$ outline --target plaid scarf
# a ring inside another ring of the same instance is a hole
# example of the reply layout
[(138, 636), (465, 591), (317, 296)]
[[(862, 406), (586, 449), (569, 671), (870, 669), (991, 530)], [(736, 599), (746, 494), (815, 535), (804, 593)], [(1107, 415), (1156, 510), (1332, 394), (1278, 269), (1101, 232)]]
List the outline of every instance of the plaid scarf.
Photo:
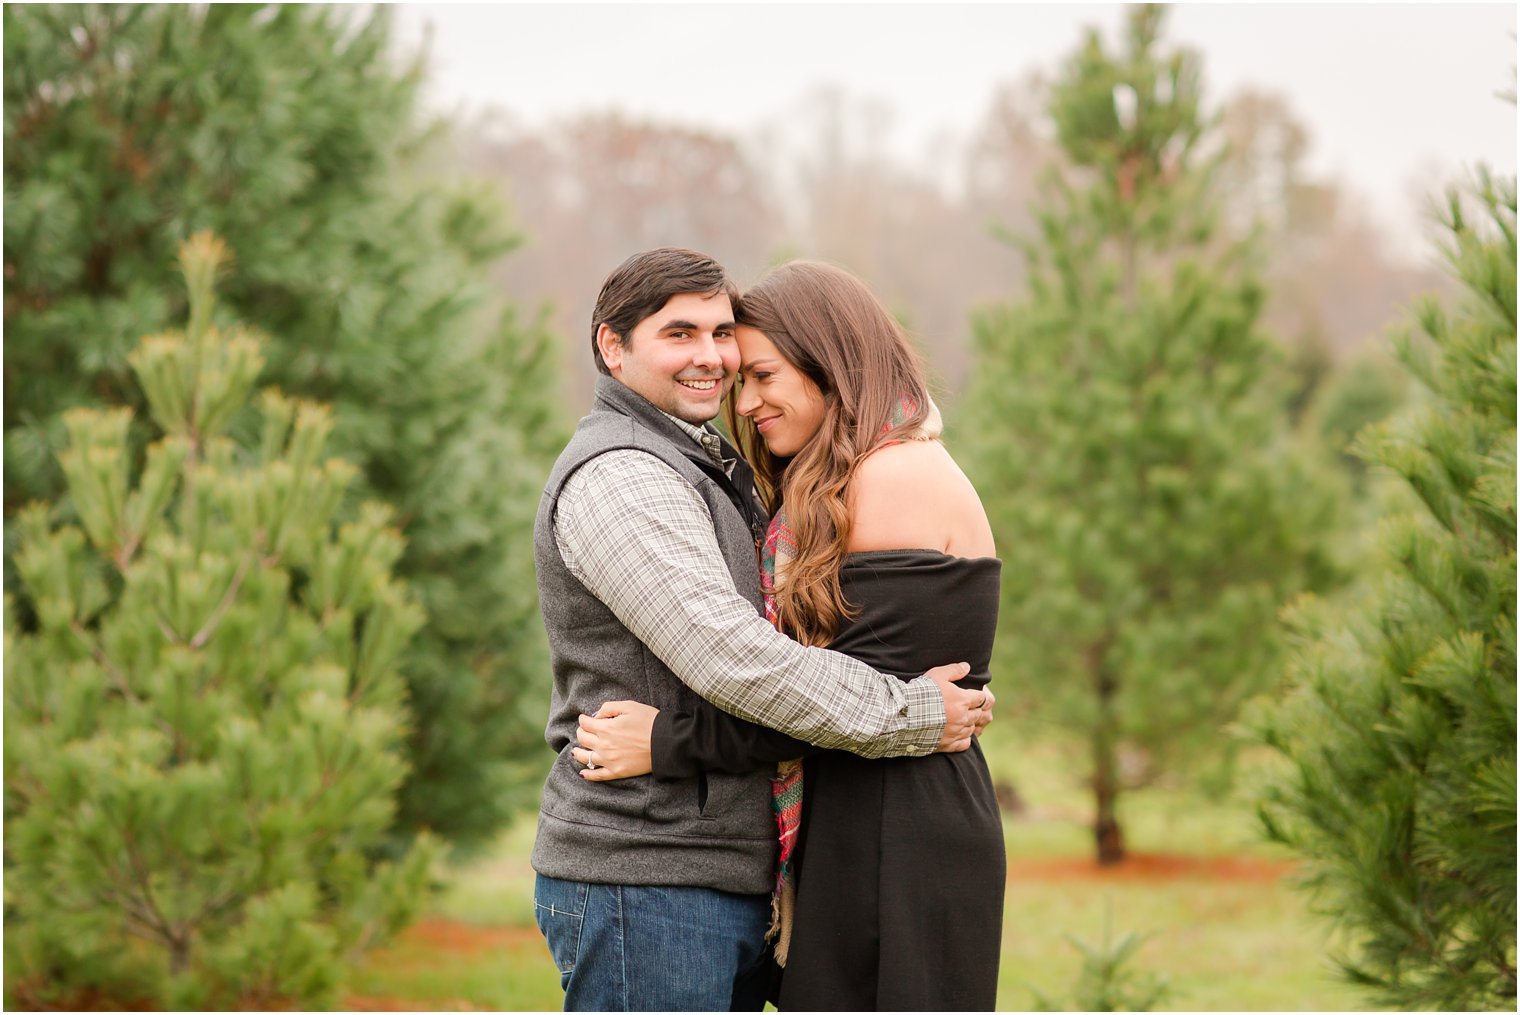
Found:
[[(772, 778), (772, 804), (778, 830), (780, 848), (773, 902), (773, 918), (767, 937), (776, 939), (775, 954), (778, 965), (785, 966), (795, 908), (795, 868), (793, 857), (801, 822), (803, 794), (803, 766), (800, 758), (781, 762)], [(779, 630), (783, 630), (776, 606), (776, 594), (788, 566), (797, 554), (796, 536), (788, 524), (784, 504), (771, 520), (761, 551), (760, 574), (766, 619)], [(882, 429), (882, 437), (917, 414), (918, 404), (910, 395), (900, 395), (890, 420)], [(913, 440), (937, 439), (943, 429), (940, 414), (931, 399), (924, 423), (907, 437)], [(899, 442), (883, 441), (874, 450)]]

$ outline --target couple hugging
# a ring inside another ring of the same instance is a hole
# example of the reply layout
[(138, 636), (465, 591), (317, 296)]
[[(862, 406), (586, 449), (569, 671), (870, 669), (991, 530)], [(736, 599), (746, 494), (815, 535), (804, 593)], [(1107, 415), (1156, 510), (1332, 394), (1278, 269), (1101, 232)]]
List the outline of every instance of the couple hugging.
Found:
[[(993, 1009), (1006, 875), (1001, 825), (986, 762), (975, 737), (992, 717), (988, 669), (996, 618), (1000, 567), (980, 499), (944, 448), (920, 363), (901, 329), (860, 279), (829, 265), (796, 261), (773, 270), (741, 297), (719, 263), (694, 251), (666, 248), (633, 255), (606, 279), (592, 315), (592, 350), (599, 372), (594, 404), (551, 471), (535, 523), (535, 562), (555, 676), (546, 738), (558, 754), (544, 786), (533, 858), (536, 918), (562, 977), (566, 1010), (760, 1010), (768, 998), (784, 1010)], [(722, 410), (737, 449), (709, 423)]]

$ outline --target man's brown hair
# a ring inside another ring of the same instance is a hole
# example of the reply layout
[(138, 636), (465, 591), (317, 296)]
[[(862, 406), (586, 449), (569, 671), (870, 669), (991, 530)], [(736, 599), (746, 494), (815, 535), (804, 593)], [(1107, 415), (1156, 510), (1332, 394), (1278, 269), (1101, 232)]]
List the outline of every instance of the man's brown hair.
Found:
[(600, 373), (611, 375), (597, 344), (597, 333), (601, 324), (607, 324), (625, 348), (631, 343), (633, 330), (641, 321), (657, 312), (674, 296), (691, 293), (707, 295), (726, 294), (737, 308), (739, 296), (737, 288), (722, 266), (710, 257), (690, 249), (665, 247), (638, 253), (628, 258), (605, 279), (594, 308), (591, 323), (591, 341), (594, 360)]

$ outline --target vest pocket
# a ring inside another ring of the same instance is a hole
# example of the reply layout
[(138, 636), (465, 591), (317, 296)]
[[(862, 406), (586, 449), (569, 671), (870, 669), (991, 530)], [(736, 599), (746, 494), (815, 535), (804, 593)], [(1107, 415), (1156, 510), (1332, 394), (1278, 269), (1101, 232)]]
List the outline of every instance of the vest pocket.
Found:
[(708, 801), (709, 791), (706, 772), (699, 772), (697, 776), (697, 806), (699, 814), (705, 817), (705, 813)]

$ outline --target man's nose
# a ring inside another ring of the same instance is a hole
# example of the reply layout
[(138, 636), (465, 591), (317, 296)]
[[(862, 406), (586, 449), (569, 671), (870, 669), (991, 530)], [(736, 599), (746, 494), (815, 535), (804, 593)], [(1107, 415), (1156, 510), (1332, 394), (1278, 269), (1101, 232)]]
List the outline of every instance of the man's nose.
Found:
[(693, 352), (692, 364), (704, 367), (721, 367), (722, 359), (713, 336), (709, 334), (703, 334), (698, 339)]

